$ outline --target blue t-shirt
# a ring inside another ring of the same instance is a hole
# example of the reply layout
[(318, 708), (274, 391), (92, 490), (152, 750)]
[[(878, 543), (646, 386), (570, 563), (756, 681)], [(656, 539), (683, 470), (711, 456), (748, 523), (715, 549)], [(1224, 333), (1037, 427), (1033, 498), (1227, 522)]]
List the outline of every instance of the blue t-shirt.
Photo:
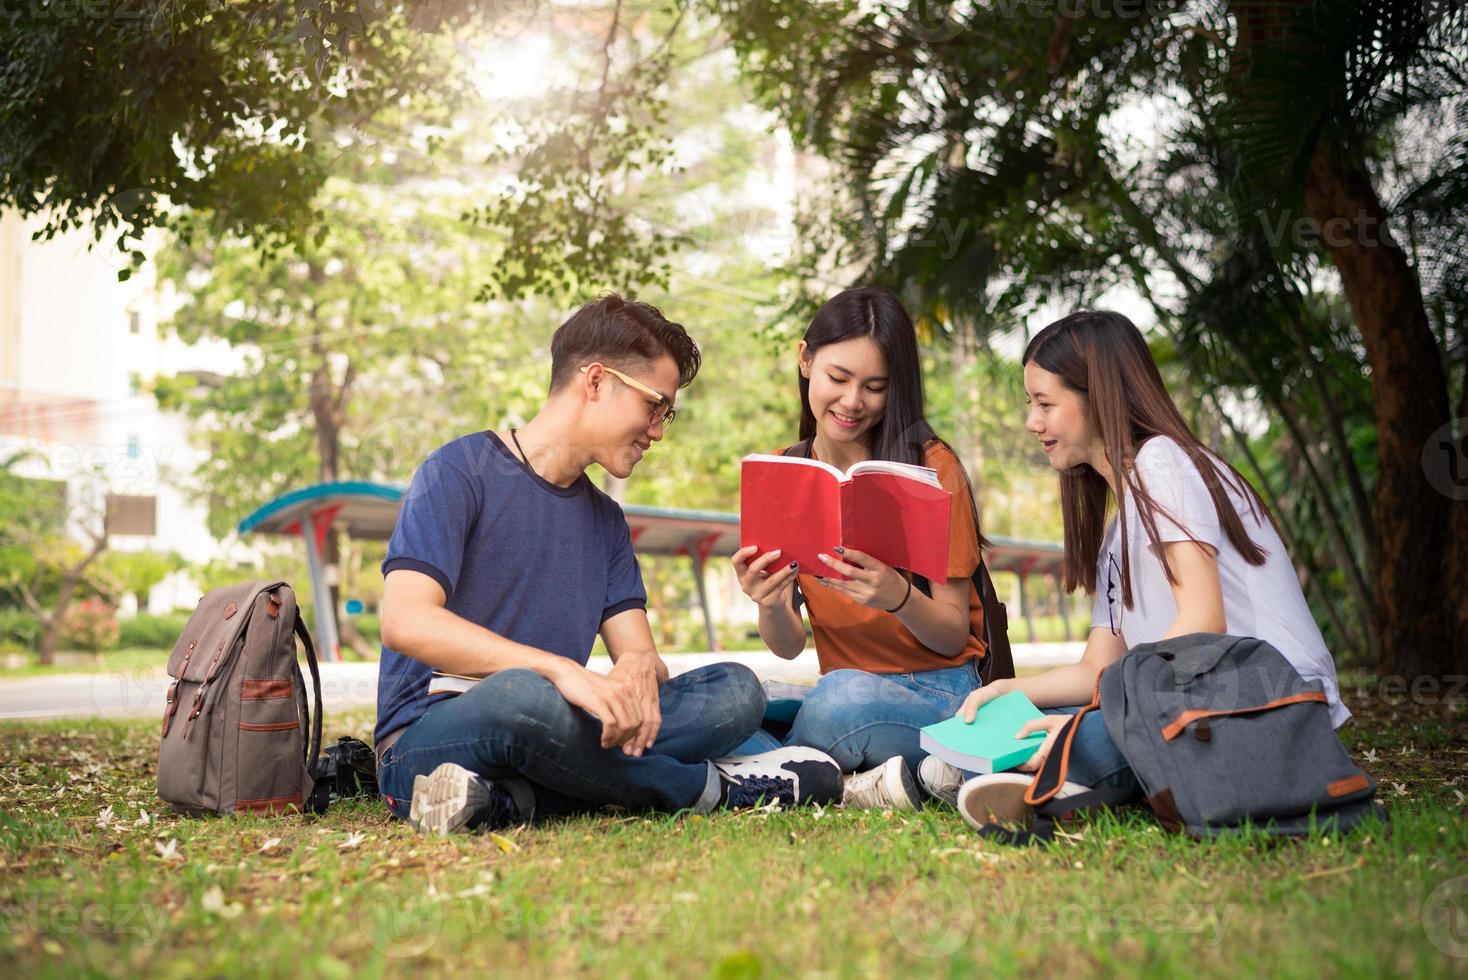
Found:
[[(620, 506), (583, 475), (568, 488), (542, 479), (492, 432), (483, 431), (454, 440), (434, 451), (417, 470), (405, 497), (382, 566), (384, 576), (395, 569), (410, 569), (431, 576), (445, 589), (447, 609), (506, 638), (586, 664), (602, 622), (628, 609), (646, 609), (646, 593)], [(377, 739), (414, 722), (426, 710), (432, 667), (383, 645), (379, 670)]]

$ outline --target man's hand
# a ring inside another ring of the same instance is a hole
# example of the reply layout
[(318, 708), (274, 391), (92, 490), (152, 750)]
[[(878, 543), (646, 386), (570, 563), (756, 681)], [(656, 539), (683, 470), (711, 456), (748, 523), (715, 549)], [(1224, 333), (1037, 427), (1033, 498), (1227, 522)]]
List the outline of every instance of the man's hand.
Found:
[(643, 700), (636, 696), (636, 686), (624, 677), (605, 676), (567, 661), (566, 666), (549, 678), (566, 700), (597, 718), (602, 724), (601, 748), (612, 748), (620, 745), (627, 755), (639, 755), (641, 750), (634, 751), (629, 743), (638, 735), (643, 725)]
[(659, 688), (669, 678), (666, 665), (654, 650), (622, 653), (616, 660), (608, 675), (609, 679), (619, 680), (629, 691), (639, 708), (642, 722), (634, 736), (622, 745), (624, 753), (631, 756), (639, 756), (649, 749), (656, 739), (661, 723)]

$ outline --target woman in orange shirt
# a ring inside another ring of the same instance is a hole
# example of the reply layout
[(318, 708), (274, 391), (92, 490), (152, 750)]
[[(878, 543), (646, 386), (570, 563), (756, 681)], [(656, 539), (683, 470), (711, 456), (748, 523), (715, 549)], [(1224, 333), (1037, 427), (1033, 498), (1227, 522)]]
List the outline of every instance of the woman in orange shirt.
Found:
[[(895, 295), (879, 288), (858, 288), (838, 293), (817, 312), (799, 345), (798, 364), (802, 405), (798, 451), (843, 470), (871, 458), (932, 467), (953, 496), (947, 580), (930, 582), (931, 596), (914, 587), (911, 575), (833, 541), (818, 570), (781, 563), (778, 551), (760, 555), (750, 546), (732, 557), (742, 590), (759, 605), (759, 634), (772, 652), (789, 660), (803, 652), (806, 634), (798, 596), (803, 596), (823, 676), (803, 703), (784, 744), (816, 747), (834, 757), (848, 775), (843, 801), (846, 806), (916, 808), (921, 800), (913, 774), (924, 755), (919, 746), (919, 728), (951, 716), (979, 684), (978, 665), (984, 655), (982, 605), (970, 579), (980, 560), (980, 540), (969, 480), (956, 455), (926, 421), (918, 345), (912, 322)], [(779, 744), (771, 734), (759, 733), (739, 751), (763, 751)], [(846, 581), (825, 578), (833, 570), (849, 577)]]

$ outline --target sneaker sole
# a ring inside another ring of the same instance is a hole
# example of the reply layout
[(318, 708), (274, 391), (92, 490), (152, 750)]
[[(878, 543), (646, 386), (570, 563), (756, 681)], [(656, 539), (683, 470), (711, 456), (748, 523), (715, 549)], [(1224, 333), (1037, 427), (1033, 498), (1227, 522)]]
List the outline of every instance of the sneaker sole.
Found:
[(427, 775), (417, 775), (414, 780), (409, 820), (422, 833), (445, 836), (461, 829), (482, 809), (489, 803), (491, 797), (489, 787), (483, 778), (465, 768), (452, 763), (443, 763)]
[[(958, 793), (956, 805), (964, 820), (977, 829), (987, 824), (999, 824), (1028, 829), (1033, 822), (1035, 808), (1025, 802), (1024, 797), (1033, 780), (1032, 774), (1000, 773), (974, 777), (963, 784)], [(1066, 781), (1056, 795), (1057, 800), (1086, 791), (1087, 787)]]
[(1024, 802), (1023, 798), (1030, 783), (1030, 778), (1011, 776), (1006, 773), (970, 780), (960, 788), (957, 798), (957, 808), (967, 823), (976, 828), (989, 824), (1001, 824), (1028, 828), (1033, 818), (1033, 808)]

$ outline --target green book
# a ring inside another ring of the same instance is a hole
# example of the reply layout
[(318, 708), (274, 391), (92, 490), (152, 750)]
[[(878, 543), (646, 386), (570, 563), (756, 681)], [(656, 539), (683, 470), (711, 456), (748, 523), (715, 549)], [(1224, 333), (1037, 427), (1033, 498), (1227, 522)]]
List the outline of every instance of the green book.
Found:
[(1014, 691), (989, 701), (980, 707), (972, 724), (966, 723), (959, 715), (920, 729), (920, 748), (963, 770), (983, 774), (1006, 771), (1024, 763), (1040, 748), (1047, 736), (1045, 732), (1035, 732), (1021, 740), (1014, 737), (1027, 722), (1044, 717), (1023, 692)]

